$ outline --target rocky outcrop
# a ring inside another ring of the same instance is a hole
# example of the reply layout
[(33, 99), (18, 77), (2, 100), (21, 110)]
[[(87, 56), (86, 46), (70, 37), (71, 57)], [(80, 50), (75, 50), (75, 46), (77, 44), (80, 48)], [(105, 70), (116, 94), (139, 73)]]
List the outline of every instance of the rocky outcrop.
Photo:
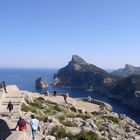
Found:
[(135, 67), (131, 65), (126, 64), (125, 67), (126, 68), (119, 69), (111, 73), (114, 75), (125, 77), (132, 75), (140, 75), (140, 67)]
[(111, 96), (112, 98), (120, 100), (121, 102), (133, 108), (133, 109), (137, 109), (140, 110), (140, 75), (133, 75), (131, 76), (130, 76), (120, 81), (112, 90), (110, 94), (110, 98)]
[(38, 79), (37, 77), (35, 84), (36, 82), (36, 88), (48, 88), (48, 82), (44, 79), (40, 77)]
[(32, 104), (28, 103), (22, 109), (24, 112), (24, 116), (28, 116), (29, 111), (36, 114), (37, 116), (40, 120), (41, 129), (40, 133), (44, 138), (44, 140), (52, 139), (53, 140), (57, 139), (60, 140), (69, 140), (73, 139), (78, 140), (84, 139), (87, 140), (91, 140), (95, 139), (100, 140), (124, 140), (128, 139), (133, 140), (139, 140), (140, 138), (140, 126), (137, 124), (131, 119), (124, 115), (120, 115), (111, 111), (106, 111), (103, 107), (100, 111), (92, 113), (87, 112), (83, 113), (78, 113), (78, 111), (71, 110), (72, 105), (68, 104), (58, 104), (54, 102), (51, 102), (42, 97), (34, 98), (34, 100)]
[(72, 59), (68, 64), (68, 65), (58, 71), (54, 76), (54, 80), (53, 85), (56, 86), (74, 87), (77, 88), (84, 88), (89, 89), (91, 87), (95, 90), (104, 89), (105, 86), (109, 84), (110, 85), (113, 81), (114, 80), (107, 72), (100, 68), (94, 65), (88, 63), (80, 57), (76, 55), (75, 54), (72, 58)]

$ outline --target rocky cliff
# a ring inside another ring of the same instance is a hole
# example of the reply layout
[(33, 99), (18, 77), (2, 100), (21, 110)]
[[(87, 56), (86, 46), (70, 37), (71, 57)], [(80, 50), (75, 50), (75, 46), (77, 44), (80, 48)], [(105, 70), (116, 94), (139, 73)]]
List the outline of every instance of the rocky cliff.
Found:
[[(78, 110), (76, 105), (61, 103), (56, 103), (55, 100), (59, 97), (44, 97), (36, 96), (36, 98), (31, 95), (33, 94), (26, 94), (26, 101), (22, 106), (22, 111), (24, 112), (24, 116), (25, 116), (29, 117), (31, 112), (35, 114), (40, 121), (41, 131), (40, 129), (40, 133), (44, 138), (41, 140), (128, 140), (126, 139), (133, 140), (139, 140), (140, 138), (140, 126), (137, 124), (132, 120), (126, 116), (124, 115), (120, 115), (111, 111), (110, 109), (104, 108), (102, 105), (98, 111), (89, 112), (85, 110), (83, 113), (79, 108)], [(55, 98), (51, 100), (53, 101), (48, 100), (51, 98)], [(83, 101), (83, 103), (88, 103), (85, 101)], [(84, 106), (88, 108), (88, 106), (84, 105)], [(78, 103), (78, 100), (75, 101)], [(93, 103), (89, 103), (87, 104), (91, 104)]]
[(125, 78), (118, 83), (112, 90), (110, 94), (111, 97), (119, 100), (123, 103), (135, 109), (139, 109), (140, 111), (140, 75), (134, 75), (130, 76), (126, 78)]
[(132, 75), (140, 75), (140, 67), (135, 67), (131, 65), (126, 64), (125, 67), (126, 68), (119, 69), (111, 73), (114, 75), (121, 76), (122, 77), (126, 77)]
[(95, 90), (102, 89), (107, 85), (112, 83), (114, 79), (112, 79), (112, 78), (107, 72), (100, 68), (94, 65), (88, 63), (80, 57), (76, 55), (74, 55), (73, 57), (72, 55), (72, 59), (68, 64), (68, 65), (58, 71), (59, 72), (54, 75), (54, 80), (53, 85), (56, 86), (74, 87), (79, 88), (90, 88), (92, 86)]

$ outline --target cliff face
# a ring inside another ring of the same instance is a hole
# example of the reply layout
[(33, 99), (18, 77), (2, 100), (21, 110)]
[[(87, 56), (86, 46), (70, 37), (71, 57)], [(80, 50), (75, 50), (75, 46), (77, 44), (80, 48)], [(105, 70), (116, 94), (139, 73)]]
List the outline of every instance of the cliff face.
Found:
[[(54, 80), (53, 85), (56, 86), (74, 87), (81, 88), (88, 88), (92, 86), (93, 88), (97, 89), (104, 86), (107, 82), (110, 82), (109, 79), (107, 81), (106, 77), (107, 79), (109, 75), (107, 72), (100, 68), (88, 63), (80, 57), (76, 55), (75, 54), (72, 58), (72, 59), (68, 64), (68, 65), (58, 71), (58, 73), (54, 75)], [(104, 81), (105, 79), (105, 83)]]
[(134, 75), (130, 76), (120, 81), (112, 90), (110, 95), (112, 95), (110, 96), (116, 99), (118, 99), (127, 105), (135, 109), (140, 109), (140, 75)]
[(125, 77), (132, 75), (140, 75), (140, 67), (135, 67), (131, 65), (126, 64), (125, 67), (125, 68), (120, 69), (113, 72), (111, 73), (114, 75)]

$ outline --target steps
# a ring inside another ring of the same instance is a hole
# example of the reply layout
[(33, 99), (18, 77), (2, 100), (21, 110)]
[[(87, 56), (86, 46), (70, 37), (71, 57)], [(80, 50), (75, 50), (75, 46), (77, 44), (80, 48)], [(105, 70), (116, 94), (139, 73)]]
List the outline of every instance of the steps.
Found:
[[(11, 129), (15, 128), (15, 127), (20, 116), (22, 115), (20, 110), (22, 103), (24, 99), (24, 97), (21, 91), (14, 85), (9, 85), (11, 86), (7, 86), (7, 92), (9, 93), (4, 93), (4, 91), (0, 90), (0, 94), (3, 96), (0, 96), (0, 119), (1, 119), (5, 120), (9, 127)], [(12, 134), (5, 140), (32, 140), (31, 130), (29, 124), (28, 127), (26, 131), (21, 131), (23, 132), (17, 131), (12, 131)], [(7, 109), (7, 104), (8, 106), (9, 101), (11, 101), (13, 105), (13, 109), (11, 113), (9, 113)], [(42, 138), (42, 136), (38, 135), (37, 136), (36, 140), (41, 140)]]

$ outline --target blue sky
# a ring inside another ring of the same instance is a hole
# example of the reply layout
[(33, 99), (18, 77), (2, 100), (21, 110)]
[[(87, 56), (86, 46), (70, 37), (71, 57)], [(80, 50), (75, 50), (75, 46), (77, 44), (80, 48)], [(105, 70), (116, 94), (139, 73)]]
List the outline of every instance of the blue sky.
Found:
[(112, 69), (122, 67), (126, 64), (131, 64), (136, 66), (140, 66), (139, 58), (140, 48), (140, 0), (0, 0), (0, 67), (28, 67), (59, 68), (65, 66), (71, 58), (73, 54), (79, 55), (89, 62), (103, 68), (108, 69), (108, 68)]

